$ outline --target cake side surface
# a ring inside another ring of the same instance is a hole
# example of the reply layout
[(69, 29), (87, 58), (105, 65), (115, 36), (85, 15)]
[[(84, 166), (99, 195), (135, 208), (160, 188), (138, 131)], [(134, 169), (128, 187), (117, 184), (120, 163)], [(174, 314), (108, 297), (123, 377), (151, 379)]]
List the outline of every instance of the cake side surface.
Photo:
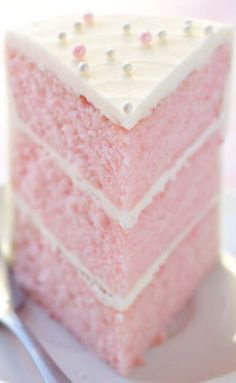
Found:
[(60, 321), (86, 345), (94, 350), (122, 374), (127, 374), (134, 365), (143, 358), (144, 351), (157, 342), (165, 337), (166, 328), (173, 316), (188, 300), (202, 279), (209, 271), (216, 262), (219, 245), (218, 241), (217, 208), (211, 208), (201, 221), (178, 246), (147, 288), (146, 287), (133, 305), (123, 312), (115, 310), (100, 303), (84, 282), (81, 276), (56, 248), (52, 247), (32, 224), (24, 212), (18, 212), (18, 228), (16, 240), (18, 251), (15, 264), (15, 271), (19, 282), (31, 295), (35, 299), (43, 305), (53, 317)]
[[(210, 59), (203, 67), (189, 75), (174, 92), (158, 103), (149, 116), (142, 120), (132, 131), (128, 132), (104, 118), (96, 108), (83, 98), (77, 96), (56, 79), (53, 73), (40, 69), (35, 63), (30, 61), (15, 50), (9, 52), (9, 64), (13, 101), (16, 106), (11, 113), (16, 115), (27, 125), (27, 129), (33, 132), (42, 140), (56, 151), (62, 159), (66, 159), (69, 167), (73, 169), (75, 177), (88, 181), (90, 189), (98, 190), (104, 203), (111, 201), (113, 205), (125, 211), (131, 211), (141, 201), (145, 199), (147, 193), (163, 174), (171, 168), (186, 149), (191, 146), (213, 121), (220, 117), (224, 100), (225, 86), (228, 75), (230, 59), (230, 50), (228, 45), (218, 48)], [(156, 146), (158, 142), (158, 156)]]
[(13, 179), (13, 184), (16, 194), (42, 223), (48, 231), (52, 233), (71, 255), (75, 261), (98, 279), (106, 290), (123, 295), (127, 294), (152, 265), (195, 217), (196, 213), (206, 206), (211, 198), (219, 194), (219, 175), (216, 170), (219, 162), (219, 148), (222, 139), (219, 128), (187, 163), (180, 172), (175, 180), (167, 184), (166, 188), (154, 198), (151, 204), (140, 214), (138, 222), (129, 230), (124, 229), (104, 212), (100, 205), (90, 198), (77, 187), (76, 181), (69, 178), (55, 163), (43, 147), (38, 146), (29, 136), (22, 134), (20, 130), (15, 132), (15, 147)]

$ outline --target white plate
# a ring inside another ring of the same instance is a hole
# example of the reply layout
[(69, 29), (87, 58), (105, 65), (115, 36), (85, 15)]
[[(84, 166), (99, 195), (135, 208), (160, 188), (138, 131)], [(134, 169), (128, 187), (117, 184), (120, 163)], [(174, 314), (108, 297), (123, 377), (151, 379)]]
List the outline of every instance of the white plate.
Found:
[[(178, 321), (177, 331), (172, 329), (172, 337), (165, 343), (147, 353), (145, 365), (134, 370), (129, 379), (121, 378), (109, 367), (81, 345), (59, 324), (50, 319), (45, 312), (32, 302), (28, 302), (20, 315), (35, 333), (48, 351), (74, 383), (193, 383), (206, 381), (223, 383), (236, 382), (236, 258), (226, 254), (223, 260), (209, 276), (192, 301), (185, 309)], [(35, 383), (42, 382), (30, 359), (11, 335), (5, 329), (0, 328), (0, 381), (11, 383)], [(224, 201), (223, 228), (224, 249), (236, 253), (236, 197), (229, 193)]]

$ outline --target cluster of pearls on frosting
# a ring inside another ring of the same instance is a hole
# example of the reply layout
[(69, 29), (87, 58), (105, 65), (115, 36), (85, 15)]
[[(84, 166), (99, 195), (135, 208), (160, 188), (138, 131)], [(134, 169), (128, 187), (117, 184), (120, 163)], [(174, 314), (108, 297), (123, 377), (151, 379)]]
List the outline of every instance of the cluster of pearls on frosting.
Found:
[[(191, 35), (193, 31), (193, 22), (190, 20), (186, 20), (184, 24), (184, 31), (186, 35)], [(205, 27), (203, 31), (205, 35), (211, 35), (213, 33), (213, 29), (212, 25), (209, 25), (205, 26)]]
[[(143, 31), (139, 36), (140, 42), (144, 45), (149, 45), (151, 44), (153, 40), (153, 36), (151, 32), (149, 31)], [(166, 30), (162, 29), (163, 30), (158, 31), (157, 36), (160, 41), (164, 41), (166, 39), (167, 35), (167, 34)]]
[[(81, 74), (87, 74), (90, 69), (89, 65), (84, 59), (87, 50), (85, 45), (81, 43), (77, 43), (73, 48), (72, 53), (74, 58), (78, 60), (78, 67)], [(74, 32), (80, 33), (84, 25), (90, 26), (94, 25), (94, 15), (91, 13), (87, 13), (83, 15), (83, 21), (78, 21), (74, 23)], [(148, 30), (143, 30), (139, 35), (139, 39), (140, 43), (144, 46), (150, 46), (153, 42), (153, 34)], [(183, 30), (186, 36), (190, 36), (193, 35), (193, 24), (192, 20), (185, 20), (183, 27)], [(131, 75), (133, 70), (132, 62), (124, 62), (121, 67), (122, 70), (125, 75)], [(157, 32), (157, 36), (158, 40), (164, 42), (167, 38), (167, 33), (165, 29), (162, 29)], [(108, 48), (106, 51), (106, 55), (108, 60), (113, 61), (115, 56), (115, 50), (112, 48)], [(123, 105), (123, 111), (126, 113), (131, 113), (133, 109), (133, 104), (127, 101)], [(132, 28), (130, 23), (125, 23), (122, 27), (123, 33), (130, 36)], [(206, 36), (211, 35), (214, 31), (212, 25), (206, 25), (203, 30), (203, 32)], [(61, 42), (66, 42), (68, 38), (67, 32), (60, 32), (58, 35), (58, 40)]]
[[(94, 15), (91, 13), (87, 13), (83, 15), (83, 21), (85, 25), (93, 25), (94, 23)], [(82, 30), (83, 24), (81, 21), (78, 21), (74, 23), (74, 29), (76, 32), (80, 32)], [(60, 32), (58, 35), (58, 39), (61, 41), (64, 41), (68, 38), (67, 33), (63, 32)]]
[[(78, 21), (74, 23), (74, 28), (75, 32), (80, 33), (83, 27), (83, 23), (84, 21), (84, 24), (90, 26), (94, 24), (94, 15), (91, 13), (87, 13), (83, 15), (83, 22)], [(73, 48), (72, 53), (75, 58), (75, 59), (79, 60), (83, 59), (86, 54), (87, 49), (86, 48), (82, 43), (77, 43)], [(78, 66), (79, 70), (82, 74), (90, 72), (89, 71), (89, 66), (87, 62), (85, 61), (80, 61)], [(67, 33), (63, 32), (59, 32), (58, 37), (59, 41), (64, 42), (67, 40)]]

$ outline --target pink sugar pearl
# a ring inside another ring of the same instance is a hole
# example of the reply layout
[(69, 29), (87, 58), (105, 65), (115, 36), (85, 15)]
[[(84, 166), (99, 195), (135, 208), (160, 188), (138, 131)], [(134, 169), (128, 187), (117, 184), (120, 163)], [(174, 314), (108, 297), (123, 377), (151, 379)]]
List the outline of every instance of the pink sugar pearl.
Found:
[(85, 15), (84, 13), (83, 19), (86, 24), (91, 24), (89, 25), (93, 24), (94, 20), (94, 15), (91, 13), (86, 13)]
[(73, 52), (74, 57), (79, 58), (77, 59), (83, 58), (86, 53), (86, 47), (82, 44), (78, 44), (74, 47)]
[(141, 31), (140, 37), (139, 35), (140, 40), (143, 45), (149, 45), (152, 41), (152, 34), (148, 31), (143, 31), (142, 33)]

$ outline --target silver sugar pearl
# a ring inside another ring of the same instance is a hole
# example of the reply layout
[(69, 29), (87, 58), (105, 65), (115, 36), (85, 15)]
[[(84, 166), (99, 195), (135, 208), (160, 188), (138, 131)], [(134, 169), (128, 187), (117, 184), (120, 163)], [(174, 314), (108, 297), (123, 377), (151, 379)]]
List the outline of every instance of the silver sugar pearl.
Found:
[(132, 64), (130, 62), (126, 62), (122, 65), (122, 69), (124, 73), (129, 74), (132, 72)]
[(64, 32), (60, 32), (58, 35), (58, 39), (61, 41), (65, 41), (67, 38), (67, 34)]
[(213, 29), (212, 25), (207, 25), (204, 29), (204, 34), (207, 35), (211, 35), (213, 33)]
[(192, 24), (186, 24), (184, 27), (184, 31), (186, 35), (190, 35), (192, 33), (193, 27), (192, 29)]
[(192, 20), (188, 19), (186, 19), (184, 23), (186, 24), (184, 25), (192, 25)]
[(160, 30), (157, 35), (160, 40), (164, 40), (167, 36), (167, 34), (166, 30)]
[(74, 25), (74, 29), (76, 32), (80, 32), (82, 28), (82, 23), (78, 21), (79, 22), (75, 22)]
[(115, 53), (114, 49), (111, 48), (107, 49), (106, 53), (107, 57), (107, 58), (112, 59), (114, 58)]
[(81, 73), (87, 73), (89, 70), (89, 66), (85, 61), (81, 61), (79, 64), (79, 69)]
[(128, 34), (129, 33), (131, 29), (131, 25), (129, 23), (125, 23), (122, 28), (124, 32)]
[(129, 102), (125, 102), (123, 106), (123, 111), (126, 113), (131, 113), (132, 109), (133, 109), (133, 105)]

